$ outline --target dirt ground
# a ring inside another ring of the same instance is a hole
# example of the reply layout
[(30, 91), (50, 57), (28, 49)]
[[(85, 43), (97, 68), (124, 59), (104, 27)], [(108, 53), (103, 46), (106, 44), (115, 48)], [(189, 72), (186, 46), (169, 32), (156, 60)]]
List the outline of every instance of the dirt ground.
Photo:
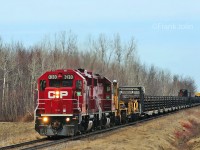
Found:
[[(180, 150), (178, 149), (186, 150), (184, 149), (193, 150), (200, 150), (200, 106), (194, 108), (181, 111), (172, 115), (167, 116), (154, 120), (145, 123), (139, 124), (121, 129), (120, 130), (102, 134), (81, 140), (74, 141), (54, 147), (47, 149), (76, 150), (104, 150), (102, 149), (111, 150)], [(34, 123), (0, 123), (0, 147), (30, 140), (44, 138), (40, 136), (34, 130)]]

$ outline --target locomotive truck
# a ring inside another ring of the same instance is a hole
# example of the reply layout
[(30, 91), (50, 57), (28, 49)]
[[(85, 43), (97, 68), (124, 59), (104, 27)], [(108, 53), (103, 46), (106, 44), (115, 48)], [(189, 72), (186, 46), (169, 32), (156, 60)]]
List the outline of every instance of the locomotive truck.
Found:
[(41, 135), (50, 137), (55, 136), (70, 136), (108, 127), (133, 121), (140, 117), (148, 116), (149, 115), (162, 113), (200, 104), (200, 98), (187, 97), (181, 96), (145, 96), (145, 91), (144, 87), (138, 86), (119, 86), (116, 80), (112, 82), (105, 77), (91, 72), (84, 69), (68, 69), (64, 70), (46, 71), (38, 80), (38, 96), (37, 105), (35, 111), (35, 130)]

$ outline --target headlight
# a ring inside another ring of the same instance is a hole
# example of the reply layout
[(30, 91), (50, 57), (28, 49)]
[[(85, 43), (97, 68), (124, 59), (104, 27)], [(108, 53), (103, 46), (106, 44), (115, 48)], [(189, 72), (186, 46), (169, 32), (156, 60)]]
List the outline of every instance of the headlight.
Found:
[(68, 118), (70, 117), (66, 118), (66, 122), (70, 122), (70, 118)]
[(47, 123), (48, 121), (48, 117), (43, 117), (43, 122)]
[(58, 98), (60, 97), (60, 92), (58, 91), (55, 92), (55, 97)]

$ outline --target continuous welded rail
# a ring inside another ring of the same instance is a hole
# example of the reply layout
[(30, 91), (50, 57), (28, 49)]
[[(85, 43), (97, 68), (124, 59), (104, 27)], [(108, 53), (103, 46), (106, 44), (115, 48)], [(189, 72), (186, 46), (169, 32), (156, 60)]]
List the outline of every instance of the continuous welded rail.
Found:
[(144, 96), (144, 101), (142, 101), (143, 110), (144, 112), (147, 111), (158, 110), (166, 108), (171, 108), (176, 107), (180, 108), (185, 106), (192, 107), (194, 105), (199, 104), (200, 97), (188, 97), (172, 96)]
[[(65, 138), (57, 140), (47, 140), (47, 138), (32, 141), (18, 144), (5, 147), (0, 148), (0, 150), (14, 149), (15, 148), (25, 150), (32, 150), (46, 148), (59, 144), (64, 143), (71, 141), (85, 138), (91, 136), (103, 133), (110, 131), (112, 131), (121, 128), (133, 125), (142, 123), (148, 121), (158, 118), (168, 115), (185, 110), (183, 109), (179, 111), (172, 111), (168, 113), (158, 115), (149, 117), (150, 118), (144, 118), (141, 120), (140, 120), (133, 122), (116, 126), (109, 128), (104, 129), (102, 130), (98, 130), (84, 134), (76, 136), (70, 137)], [(45, 142), (46, 140), (46, 143), (38, 144), (39, 145), (34, 145), (34, 144), (42, 142)], [(200, 104), (196, 105), (194, 106), (199, 106)], [(192, 107), (187, 107), (190, 108)], [(32, 145), (34, 146), (31, 146)]]

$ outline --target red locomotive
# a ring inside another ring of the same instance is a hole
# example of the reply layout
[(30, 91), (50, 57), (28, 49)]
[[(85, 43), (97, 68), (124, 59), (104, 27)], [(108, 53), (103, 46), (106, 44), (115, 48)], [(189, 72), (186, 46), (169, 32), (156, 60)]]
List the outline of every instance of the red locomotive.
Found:
[(67, 136), (74, 135), (81, 132), (85, 132), (93, 129), (94, 128), (99, 128), (109, 126), (114, 122), (115, 111), (114, 104), (112, 97), (112, 83), (106, 78), (83, 69), (74, 70), (70, 69), (66, 70), (61, 70), (49, 71), (43, 74), (38, 80), (38, 102), (37, 106), (35, 110), (35, 128), (38, 133), (42, 135), (51, 136)]

